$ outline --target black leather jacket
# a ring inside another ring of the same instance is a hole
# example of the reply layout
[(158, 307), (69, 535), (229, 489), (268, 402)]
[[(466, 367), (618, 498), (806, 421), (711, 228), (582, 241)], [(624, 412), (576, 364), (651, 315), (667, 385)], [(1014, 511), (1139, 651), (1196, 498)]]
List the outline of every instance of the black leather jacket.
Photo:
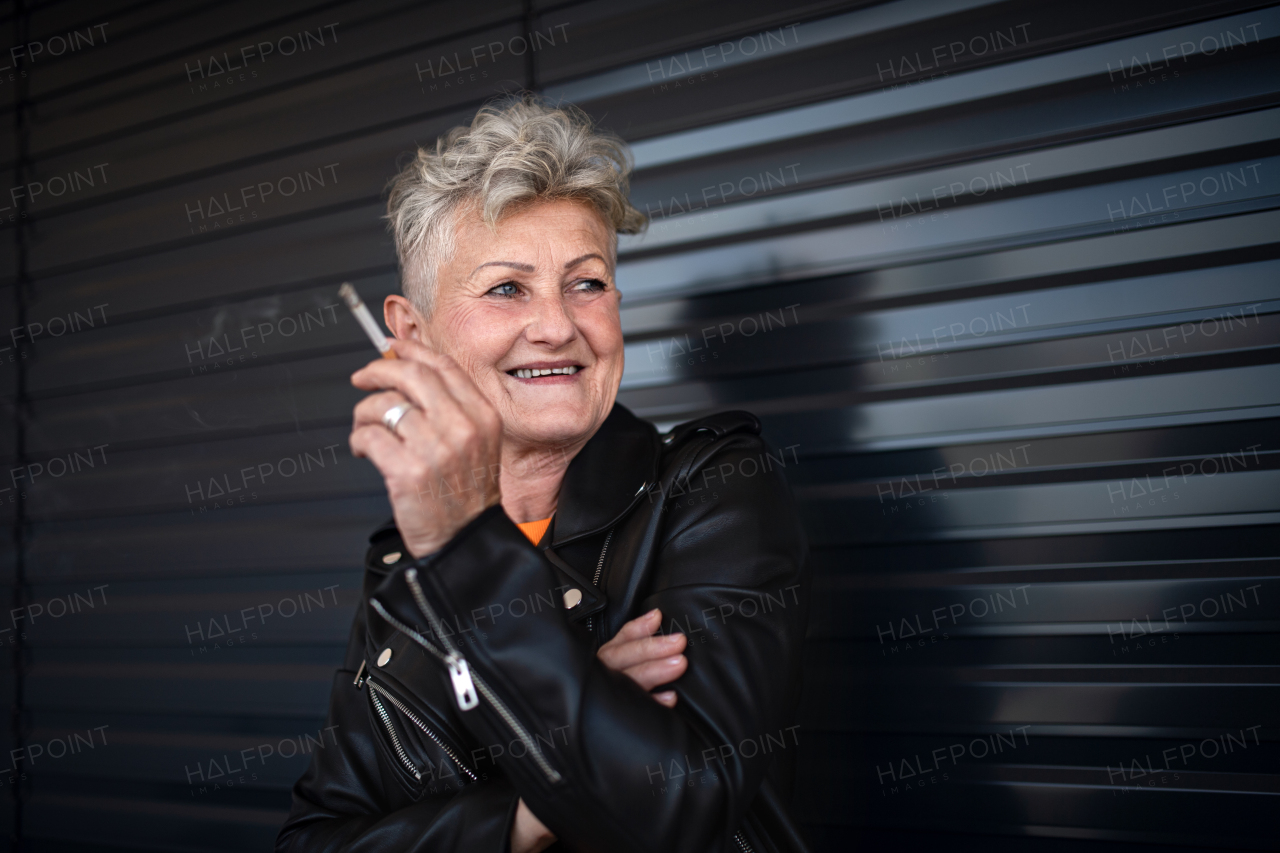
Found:
[[(800, 733), (794, 717), (800, 689), (800, 656), (807, 611), (806, 548), (782, 468), (793, 460), (765, 446), (753, 415), (735, 411), (684, 424), (663, 437), (619, 404), (567, 469), (552, 526), (535, 548), (498, 506), (481, 514), (435, 555), (411, 560), (392, 524), (375, 532), (366, 562), (364, 597), (353, 626), (344, 668), (335, 676), (329, 712), (337, 743), (315, 750), (310, 767), (294, 788), (292, 812), (278, 838), (277, 851), (455, 851), (505, 853), (519, 797), (558, 836), (558, 849), (601, 851), (803, 851), (805, 846), (783, 808)], [(664, 631), (687, 634), (689, 670), (672, 685), (680, 697), (674, 710), (663, 707), (627, 677), (599, 663), (595, 651), (628, 620), (660, 606)]]

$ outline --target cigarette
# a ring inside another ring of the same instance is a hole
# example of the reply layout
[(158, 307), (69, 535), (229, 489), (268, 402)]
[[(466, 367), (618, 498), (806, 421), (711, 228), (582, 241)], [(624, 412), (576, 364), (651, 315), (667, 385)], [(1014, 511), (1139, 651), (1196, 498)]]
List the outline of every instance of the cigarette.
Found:
[(352, 285), (348, 282), (344, 282), (340, 287), (339, 292), (340, 296), (351, 311), (357, 322), (384, 358), (393, 359), (397, 357), (386, 337)]

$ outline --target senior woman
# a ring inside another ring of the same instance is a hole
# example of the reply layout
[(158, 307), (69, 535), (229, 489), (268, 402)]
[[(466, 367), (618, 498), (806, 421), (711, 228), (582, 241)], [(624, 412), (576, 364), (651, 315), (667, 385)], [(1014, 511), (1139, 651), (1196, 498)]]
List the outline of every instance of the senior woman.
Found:
[(616, 272), (617, 233), (637, 233), (646, 221), (626, 200), (630, 166), (623, 142), (593, 129), (585, 115), (525, 95), (482, 108), (469, 128), (456, 128), (406, 166), (393, 185), (388, 208), (406, 295), (386, 298), (385, 313), (397, 359), (375, 361), (352, 376), (356, 387), (373, 392), (356, 407), (351, 449), (372, 461), (384, 478), (395, 519), (372, 535), (361, 602), (330, 702), (337, 743), (314, 753), (276, 847), (281, 851), (540, 851), (552, 846), (591, 851), (785, 851), (805, 849), (783, 806), (797, 738), (795, 720), (806, 604), (805, 547), (779, 461), (761, 440), (757, 419), (740, 411), (689, 422), (663, 435), (615, 402), (624, 366)]

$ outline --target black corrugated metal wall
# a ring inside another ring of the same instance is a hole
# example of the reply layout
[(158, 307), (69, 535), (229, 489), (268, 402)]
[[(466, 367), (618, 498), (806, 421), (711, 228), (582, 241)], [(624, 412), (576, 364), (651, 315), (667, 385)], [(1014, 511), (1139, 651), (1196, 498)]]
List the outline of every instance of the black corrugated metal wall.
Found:
[(372, 303), (397, 287), (393, 253), (379, 219), (381, 190), (399, 155), (467, 118), (487, 96), (527, 86), (578, 104), (635, 144), (634, 200), (654, 218), (648, 235), (623, 241), (619, 274), (629, 348), (621, 401), (661, 425), (725, 407), (755, 410), (789, 463), (813, 547), (816, 592), (806, 667), (796, 808), (817, 850), (1177, 847), (1273, 849), (1277, 846), (1280, 455), (1280, 145), (1280, 8), (1244, 2), (711, 2), (451, 3), (274, 1), (64, 2), (12, 5), (3, 21), (3, 235), (0, 361), (6, 533), (3, 699), (14, 711), (1, 739), (3, 819), (27, 850), (268, 850), (308, 751), (323, 743), (326, 694), (353, 610), (364, 536), (389, 513), (376, 472), (348, 454), (349, 372), (370, 357), (367, 343), (336, 303), (336, 284), (350, 278)]

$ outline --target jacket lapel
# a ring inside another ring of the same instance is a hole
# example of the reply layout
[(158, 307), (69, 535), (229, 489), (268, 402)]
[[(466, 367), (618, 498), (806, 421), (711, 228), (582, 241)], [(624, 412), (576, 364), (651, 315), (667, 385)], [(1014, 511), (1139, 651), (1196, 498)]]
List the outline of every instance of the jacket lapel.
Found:
[(550, 545), (557, 548), (571, 541), (601, 532), (614, 525), (655, 481), (661, 445), (656, 429), (650, 424), (637, 418), (621, 404), (615, 404), (609, 416), (569, 465), (560, 489)]

